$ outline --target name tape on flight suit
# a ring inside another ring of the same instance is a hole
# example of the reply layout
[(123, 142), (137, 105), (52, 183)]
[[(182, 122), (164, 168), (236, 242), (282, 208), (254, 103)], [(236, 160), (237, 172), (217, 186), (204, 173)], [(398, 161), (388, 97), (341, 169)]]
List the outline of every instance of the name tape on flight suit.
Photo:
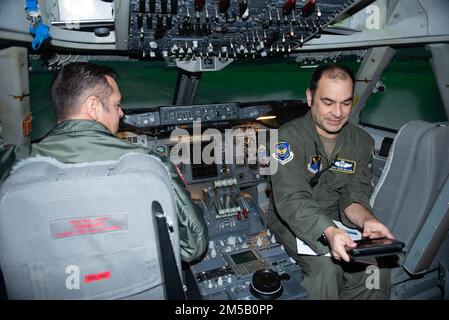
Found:
[(330, 170), (340, 172), (351, 174), (354, 174), (356, 169), (356, 162), (354, 161), (345, 159), (337, 158), (338, 159), (334, 161), (330, 169)]

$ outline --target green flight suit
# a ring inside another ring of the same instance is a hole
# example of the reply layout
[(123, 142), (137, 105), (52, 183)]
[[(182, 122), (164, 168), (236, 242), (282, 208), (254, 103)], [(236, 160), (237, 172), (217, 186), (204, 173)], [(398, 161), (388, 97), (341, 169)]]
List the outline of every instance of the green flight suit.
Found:
[(0, 185), (6, 178), (9, 174), (9, 172), (13, 165), (16, 159), (15, 149), (13, 145), (7, 145), (2, 141), (0, 141)]
[[(100, 123), (88, 120), (69, 120), (61, 123), (38, 143), (32, 144), (28, 150), (18, 149), (15, 155), (19, 159), (29, 156), (41, 155), (54, 158), (65, 163), (76, 163), (107, 160), (115, 160), (127, 153), (133, 152), (150, 154), (158, 157), (169, 169), (175, 193), (175, 198), (178, 210), (178, 219), (180, 243), (180, 251), (182, 260), (188, 262), (198, 258), (205, 252), (208, 243), (207, 236), (207, 228), (200, 208), (194, 204), (189, 193), (182, 182), (169, 158), (153, 152), (149, 149), (138, 147), (118, 138)], [(11, 152), (5, 148), (2, 161), (6, 161), (6, 151)]]
[[(329, 160), (309, 111), (304, 117), (290, 121), (279, 129), (280, 148), (275, 155), (279, 162), (277, 172), (271, 177), (272, 189), (272, 200), (268, 215), (268, 223), (277, 240), (283, 244), (290, 256), (301, 265), (305, 275), (303, 283), (311, 299), (323, 299), (384, 298), (388, 290), (388, 272), (381, 268), (380, 290), (368, 290), (365, 286), (365, 280), (370, 274), (365, 272), (366, 265), (340, 262), (323, 255), (329, 252), (329, 247), (323, 244), (319, 239), (327, 227), (334, 226), (333, 220), (337, 220), (352, 228), (357, 228), (345, 216), (344, 209), (353, 203), (358, 203), (371, 211), (369, 199), (372, 192), (371, 171), (373, 140), (366, 132), (349, 123), (345, 125), (338, 136), (335, 146)], [(325, 169), (336, 159), (336, 164), (322, 174), (313, 189), (309, 183), (316, 171), (310, 165), (318, 150), (321, 157), (321, 170)], [(297, 255), (296, 237), (307, 243), (319, 256)]]

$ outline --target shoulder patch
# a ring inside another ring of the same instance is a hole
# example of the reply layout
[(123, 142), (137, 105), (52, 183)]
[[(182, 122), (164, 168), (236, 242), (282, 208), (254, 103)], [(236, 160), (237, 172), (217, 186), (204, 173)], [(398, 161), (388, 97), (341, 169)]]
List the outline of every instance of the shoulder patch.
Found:
[(290, 149), (290, 144), (287, 142), (281, 142), (275, 145), (275, 152), (273, 155), (274, 158), (283, 165), (287, 164), (289, 162), (294, 158), (294, 154)]
[(346, 173), (350, 174), (354, 174), (356, 169), (356, 162), (354, 161), (345, 159), (337, 158), (332, 164), (330, 170)]

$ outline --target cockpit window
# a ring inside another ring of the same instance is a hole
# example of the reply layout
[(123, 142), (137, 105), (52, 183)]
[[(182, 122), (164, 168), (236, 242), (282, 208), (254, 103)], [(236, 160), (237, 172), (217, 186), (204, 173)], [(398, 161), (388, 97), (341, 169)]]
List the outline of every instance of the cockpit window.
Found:
[[(432, 122), (447, 121), (447, 119), (429, 59), (431, 55), (423, 49), (400, 49), (382, 74), (380, 80), (361, 113), (360, 119), (363, 124), (397, 130), (404, 124), (410, 121), (419, 119)], [(204, 72), (200, 79), (194, 100), (195, 104), (231, 102), (246, 102), (251, 101), (300, 99), (305, 101), (305, 91), (309, 84), (311, 65), (301, 68), (294, 58), (286, 59), (269, 59), (256, 61), (246, 60), (237, 60), (219, 72)], [(119, 75), (118, 82), (122, 96), (122, 103), (125, 109), (149, 108), (172, 104), (178, 72), (175, 67), (167, 67), (163, 61), (94, 61), (98, 63), (113, 67)], [(50, 104), (48, 92), (54, 72), (44, 71), (37, 61), (31, 61), (30, 81), (31, 107), (33, 122), (32, 140), (39, 139), (55, 125), (55, 119)], [(348, 60), (343, 62), (356, 73), (361, 64)]]
[(260, 101), (265, 100), (279, 100), (300, 99), (305, 100), (305, 91), (309, 84), (311, 69), (306, 69), (300, 68), (293, 58), (289, 59), (268, 59), (256, 61), (247, 61), (237, 60), (219, 72), (211, 72), (203, 73), (200, 81), (195, 99), (195, 103), (203, 103), (226, 102), (228, 101), (237, 102)]
[[(177, 76), (177, 69), (167, 67), (164, 61), (93, 61), (93, 62), (111, 67), (116, 71), (119, 76), (117, 80), (122, 97), (121, 102), (123, 109), (151, 108), (163, 105), (171, 105), (173, 101), (173, 96), (175, 88)], [(49, 91), (54, 72), (44, 70), (41, 61), (31, 61), (31, 70), (29, 76), (31, 109), (33, 116), (33, 128), (31, 136), (31, 141), (43, 137), (57, 123), (50, 104)]]
[[(430, 53), (425, 53), (424, 49), (410, 49), (399, 51), (392, 61), (383, 72), (377, 85), (367, 102), (361, 113), (360, 120), (363, 124), (372, 125), (390, 129), (397, 130), (404, 124), (413, 120), (422, 120), (432, 122), (440, 122), (447, 121), (447, 118), (429, 58), (431, 57)], [(409, 55), (413, 52), (413, 56)]]

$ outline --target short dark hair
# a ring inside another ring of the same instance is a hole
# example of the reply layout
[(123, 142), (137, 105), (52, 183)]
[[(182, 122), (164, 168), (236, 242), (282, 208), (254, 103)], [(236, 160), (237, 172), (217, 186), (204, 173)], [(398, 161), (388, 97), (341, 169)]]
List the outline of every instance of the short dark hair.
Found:
[(314, 71), (311, 77), (309, 89), (310, 89), (312, 96), (312, 102), (316, 91), (318, 87), (318, 83), (324, 74), (325, 75), (332, 79), (337, 78), (341, 80), (345, 80), (349, 78), (351, 79), (353, 86), (353, 90), (355, 83), (355, 78), (354, 74), (351, 69), (343, 65), (335, 64), (324, 64), (317, 67)]
[(117, 75), (113, 69), (108, 67), (84, 62), (71, 63), (66, 65), (58, 71), (53, 80), (50, 93), (52, 105), (54, 109), (58, 121), (64, 120), (77, 113), (81, 104), (88, 96), (93, 95), (97, 96), (102, 103), (104, 108), (108, 108), (108, 98), (111, 94), (113, 89), (107, 81), (106, 76), (111, 76), (114, 80)]

